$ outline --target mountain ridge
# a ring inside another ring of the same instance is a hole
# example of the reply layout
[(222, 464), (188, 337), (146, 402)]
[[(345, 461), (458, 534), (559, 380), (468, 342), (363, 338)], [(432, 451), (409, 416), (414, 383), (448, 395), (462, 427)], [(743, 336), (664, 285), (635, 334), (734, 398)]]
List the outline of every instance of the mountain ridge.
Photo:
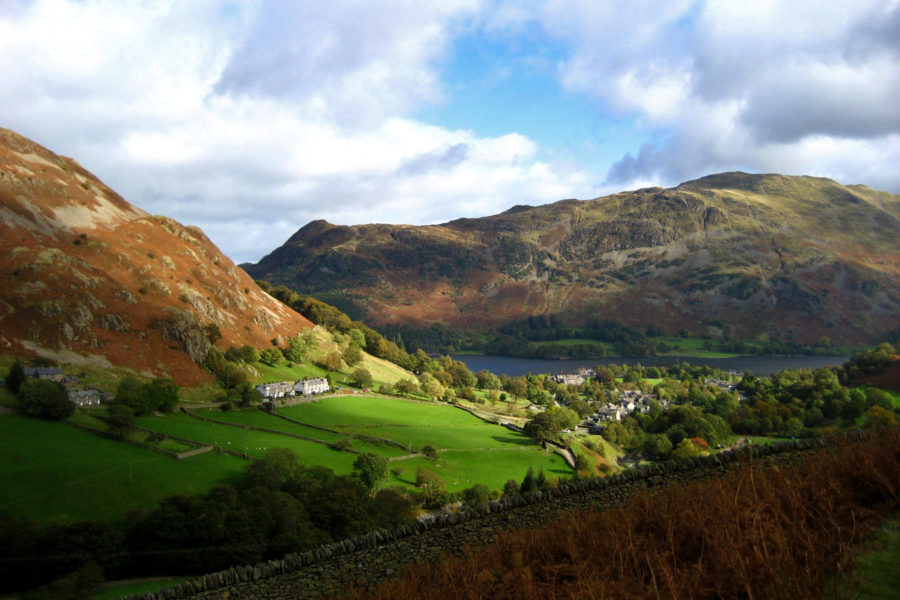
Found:
[(0, 351), (72, 362), (91, 361), (129, 367), (146, 374), (170, 376), (183, 386), (212, 379), (199, 365), (215, 337), (210, 329), (217, 327), (223, 344), (267, 346), (272, 338), (283, 339), (313, 325), (309, 321), (266, 294), (197, 228), (183, 225), (168, 217), (151, 215), (127, 202), (74, 160), (62, 157), (10, 130), (0, 128), (0, 271), (5, 282), (0, 291)]
[(701, 333), (743, 339), (774, 337), (808, 342), (824, 336), (847, 343), (869, 342), (894, 327), (900, 309), (900, 197), (859, 185), (845, 186), (826, 178), (733, 172), (709, 175), (669, 189), (648, 188), (587, 200), (565, 200), (534, 207), (517, 206), (494, 216), (458, 219), (438, 225), (334, 225), (320, 219), (301, 228), (283, 245), (253, 265), (241, 265), (253, 276), (309, 294), (340, 294), (356, 303), (375, 324), (399, 323), (420, 326), (438, 323), (453, 327), (491, 327), (534, 315), (555, 315), (576, 326), (594, 317), (615, 319), (632, 326), (656, 325), (670, 332), (685, 328)]

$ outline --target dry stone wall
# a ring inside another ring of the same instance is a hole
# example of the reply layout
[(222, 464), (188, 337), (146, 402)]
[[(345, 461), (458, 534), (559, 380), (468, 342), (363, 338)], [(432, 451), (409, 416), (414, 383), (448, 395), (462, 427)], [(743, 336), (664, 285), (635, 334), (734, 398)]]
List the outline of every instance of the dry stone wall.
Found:
[(482, 546), (495, 540), (503, 530), (542, 526), (571, 510), (602, 510), (622, 503), (640, 490), (717, 476), (741, 467), (746, 461), (785, 462), (799, 459), (802, 455), (833, 444), (838, 440), (860, 441), (874, 435), (867, 431), (853, 431), (827, 439), (800, 440), (742, 449), (709, 456), (685, 459), (628, 470), (612, 476), (568, 483), (544, 492), (535, 492), (502, 499), (483, 506), (435, 516), (409, 523), (392, 530), (381, 530), (321, 547), (315, 550), (251, 566), (237, 567), (196, 578), (157, 592), (133, 596), (127, 600), (199, 599), (316, 598), (337, 593), (352, 585), (371, 587), (412, 563), (438, 560), (446, 553), (457, 553), (467, 546)]

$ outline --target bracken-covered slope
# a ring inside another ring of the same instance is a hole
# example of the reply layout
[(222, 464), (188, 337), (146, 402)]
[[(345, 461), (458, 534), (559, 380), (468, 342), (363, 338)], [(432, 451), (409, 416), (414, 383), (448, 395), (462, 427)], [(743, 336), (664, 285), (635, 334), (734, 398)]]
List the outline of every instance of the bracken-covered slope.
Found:
[(100, 364), (109, 363), (156, 375), (169, 375), (185, 386), (210, 377), (196, 364), (203, 360), (210, 344), (203, 327), (216, 323), (223, 335), (222, 343), (266, 347), (274, 337), (282, 339), (312, 325), (309, 321), (270, 297), (216, 248), (198, 228), (183, 226), (169, 218), (149, 215), (125, 201), (72, 159), (61, 157), (9, 130), (0, 130), (0, 351), (54, 358), (69, 362), (92, 360)]
[(771, 334), (785, 340), (813, 341), (822, 336), (846, 343), (870, 341), (897, 327), (900, 313), (900, 196), (812, 177), (749, 174), (736, 172), (708, 176), (671, 189), (649, 188), (586, 201), (566, 200), (538, 207), (518, 206), (498, 215), (431, 226), (386, 225), (338, 226), (322, 221), (311, 222), (256, 265), (242, 265), (252, 276), (308, 293), (341, 293), (365, 310), (371, 322), (422, 325), (437, 322), (457, 327), (490, 326), (534, 315), (552, 314), (575, 326), (593, 318), (610, 318), (641, 328), (651, 323), (673, 333), (682, 328), (747, 340)]

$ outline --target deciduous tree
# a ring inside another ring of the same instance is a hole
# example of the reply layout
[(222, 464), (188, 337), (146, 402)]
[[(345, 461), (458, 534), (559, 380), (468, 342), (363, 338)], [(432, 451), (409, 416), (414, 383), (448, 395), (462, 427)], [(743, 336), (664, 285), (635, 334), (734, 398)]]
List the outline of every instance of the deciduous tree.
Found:
[(21, 384), (17, 397), (22, 407), (27, 414), (53, 420), (63, 420), (71, 416), (75, 409), (74, 404), (69, 400), (67, 392), (61, 384), (45, 379), (30, 379)]
[(375, 490), (381, 482), (387, 478), (388, 470), (388, 462), (386, 458), (379, 454), (372, 452), (367, 452), (359, 455), (353, 465), (353, 475), (371, 492)]

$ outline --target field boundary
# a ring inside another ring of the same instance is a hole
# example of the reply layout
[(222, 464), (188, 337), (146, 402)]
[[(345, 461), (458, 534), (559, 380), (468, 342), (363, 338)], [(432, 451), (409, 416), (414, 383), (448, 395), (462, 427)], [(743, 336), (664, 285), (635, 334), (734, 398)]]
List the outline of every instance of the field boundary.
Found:
[[(182, 408), (182, 411), (190, 417), (203, 421), (250, 431), (254, 431), (293, 438), (320, 444), (324, 445), (330, 448), (335, 449), (332, 443), (321, 440), (287, 432), (272, 430), (246, 424), (241, 424), (228, 422), (202, 416), (192, 413), (186, 409)], [(349, 448), (340, 450), (356, 454), (361, 454), (358, 450)], [(243, 454), (239, 454), (241, 457), (246, 456)], [(229, 452), (224, 449), (223, 451)]]
[(367, 534), (329, 544), (307, 552), (253, 565), (232, 567), (227, 570), (198, 577), (156, 592), (130, 596), (127, 600), (164, 600), (180, 598), (213, 599), (222, 597), (222, 591), (227, 588), (229, 597), (236, 599), (266, 596), (289, 588), (291, 597), (315, 597), (337, 593), (363, 576), (370, 583), (389, 577), (410, 561), (436, 560), (445, 552), (459, 551), (467, 545), (490, 542), (502, 529), (543, 523), (566, 510), (581, 508), (601, 509), (621, 504), (639, 490), (718, 476), (752, 461), (783, 463), (798, 459), (801, 455), (846, 443), (859, 443), (898, 435), (895, 430), (857, 430), (836, 434), (832, 437), (789, 441), (763, 446), (750, 446), (713, 455), (690, 458), (639, 467), (603, 478), (587, 479), (564, 484), (556, 488), (513, 496), (473, 508), (431, 516), (388, 530), (380, 529)]
[(321, 426), (305, 423), (274, 411), (270, 411), (260, 408), (264, 412), (285, 420), (295, 424), (315, 429), (372, 443), (394, 446), (408, 452), (408, 448), (392, 440), (350, 432), (343, 432), (326, 428)]

